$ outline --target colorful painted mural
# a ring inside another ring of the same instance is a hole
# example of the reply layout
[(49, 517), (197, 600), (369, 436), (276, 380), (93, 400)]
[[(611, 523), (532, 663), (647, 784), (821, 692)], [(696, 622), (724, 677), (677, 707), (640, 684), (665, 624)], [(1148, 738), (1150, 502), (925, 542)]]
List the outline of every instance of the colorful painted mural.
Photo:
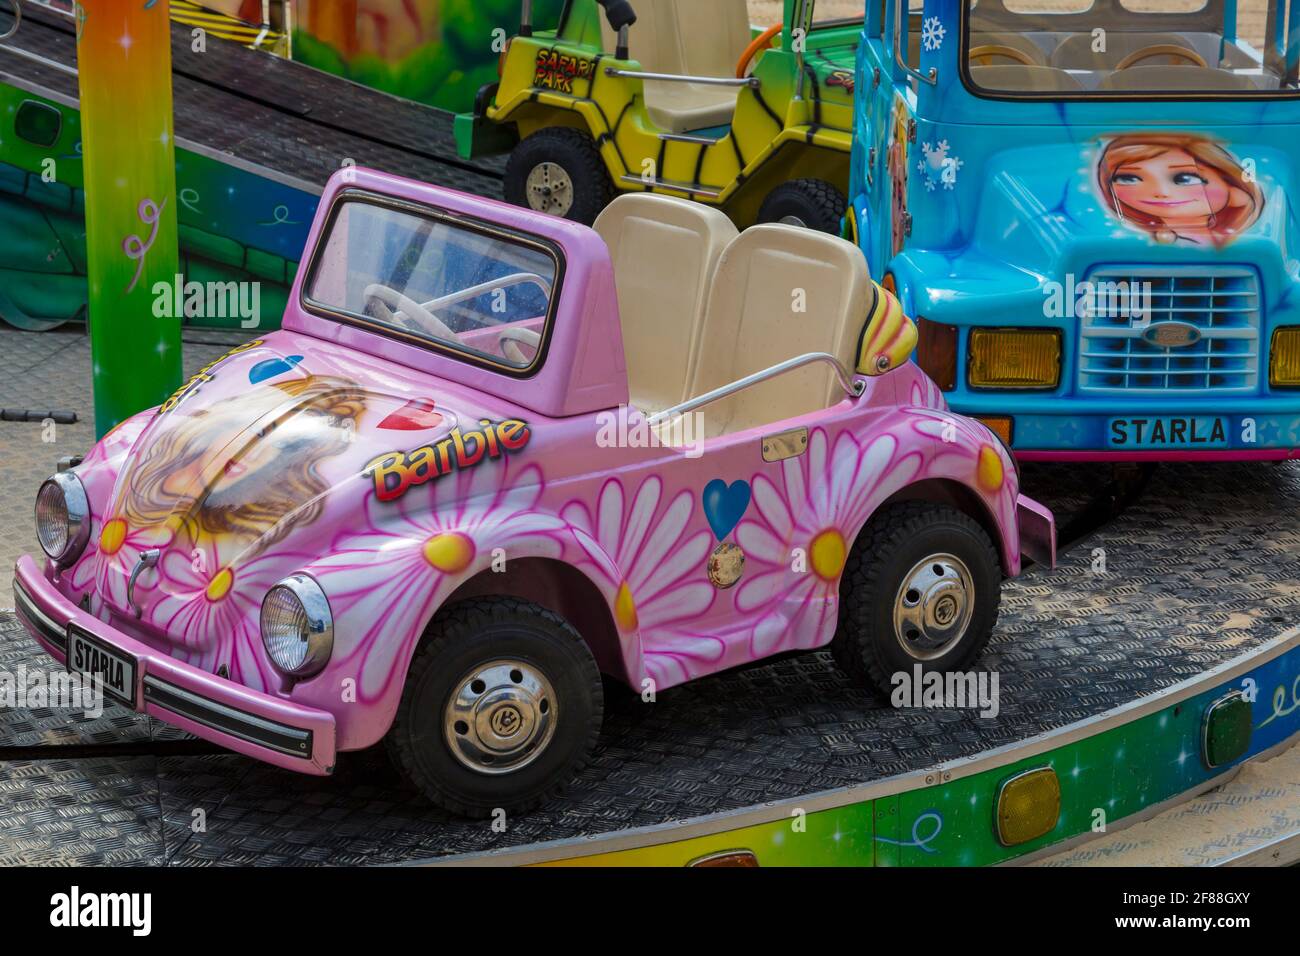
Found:
[[(78, 110), (0, 83), (0, 244), (7, 252), (0, 266), (0, 320), (27, 330), (49, 329), (65, 321), (85, 321), (87, 299), (85, 205), (80, 114)], [(203, 327), (277, 329), (317, 202), (316, 195), (264, 178), (206, 155), (176, 148), (176, 211), (182, 285), (199, 282), (205, 290), (230, 283), (257, 284), (256, 301), (246, 295), (241, 310), (223, 295), (209, 308), (188, 308), (183, 323)]]
[[(304, 0), (296, 5), (297, 25), (293, 38), (294, 60), (392, 94), (448, 110), (469, 110), (480, 87), (497, 80), (497, 65), (505, 39), (518, 31), (521, 8), (520, 0)], [(561, 0), (538, 0), (534, 4), (534, 23), (540, 28), (554, 28), (559, 19)]]

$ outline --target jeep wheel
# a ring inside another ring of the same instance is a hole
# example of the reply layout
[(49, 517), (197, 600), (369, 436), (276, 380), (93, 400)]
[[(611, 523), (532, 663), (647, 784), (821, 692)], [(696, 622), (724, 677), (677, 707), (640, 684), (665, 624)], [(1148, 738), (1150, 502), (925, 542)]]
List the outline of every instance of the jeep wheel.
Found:
[(848, 560), (842, 580), (838, 627), (831, 648), (836, 661), (850, 676), (888, 696), (892, 688), (892, 675), (902, 672), (910, 675), (917, 664), (926, 672), (957, 671), (972, 661), (986, 645), (999, 615), (1001, 572), (997, 553), (981, 525), (953, 508), (920, 502), (907, 502), (884, 509), (868, 523)]
[(513, 204), (590, 225), (612, 199), (613, 189), (606, 167), (594, 143), (588, 135), (572, 128), (547, 128), (528, 136), (513, 151), (505, 168), (504, 197)]
[(387, 743), (397, 768), (434, 804), (464, 816), (485, 817), (500, 809), (512, 814), (527, 811), (565, 786), (589, 761), (599, 735), (603, 709), (602, 680), (590, 651), (575, 630), (559, 616), (535, 604), (507, 597), (464, 601), (438, 612), (413, 660)]
[(804, 227), (838, 236), (841, 232), (843, 219), (847, 206), (847, 200), (834, 186), (821, 180), (803, 179), (784, 183), (773, 190), (762, 203), (758, 219), (759, 223), (781, 223)]

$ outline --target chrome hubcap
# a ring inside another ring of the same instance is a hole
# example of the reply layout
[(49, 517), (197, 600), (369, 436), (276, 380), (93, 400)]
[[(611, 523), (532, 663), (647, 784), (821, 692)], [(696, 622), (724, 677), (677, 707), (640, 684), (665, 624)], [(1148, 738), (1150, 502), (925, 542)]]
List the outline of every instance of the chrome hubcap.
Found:
[(904, 577), (895, 598), (893, 618), (896, 638), (907, 654), (918, 661), (928, 661), (943, 656), (962, 639), (970, 623), (974, 606), (974, 585), (970, 571), (961, 559), (949, 554), (937, 554), (919, 561)]
[(782, 217), (779, 221), (780, 224), (785, 224), (803, 228), (807, 228), (806, 222), (800, 217), (792, 214)]
[(553, 688), (544, 673), (532, 665), (514, 660), (497, 660), (476, 666), (459, 681), (444, 710), (444, 736), (451, 752), (461, 764), (474, 771), (492, 775), (513, 772), (532, 762), (545, 750), (554, 733), (557, 710)]
[(562, 217), (571, 209), (574, 199), (574, 189), (572, 179), (560, 165), (544, 161), (533, 168), (526, 179), (526, 193), (530, 207), (535, 210)]

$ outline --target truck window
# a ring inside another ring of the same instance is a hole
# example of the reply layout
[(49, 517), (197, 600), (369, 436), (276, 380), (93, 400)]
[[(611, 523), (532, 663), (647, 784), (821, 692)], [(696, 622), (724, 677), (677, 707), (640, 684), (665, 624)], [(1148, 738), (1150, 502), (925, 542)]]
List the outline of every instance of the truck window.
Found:
[(969, 0), (965, 18), (964, 54), (967, 81), (976, 92), (1050, 98), (1101, 96), (1247, 97), (1293, 95), (1300, 91), (1297, 74), (1300, 46), (1291, 7), (1300, 0), (1129, 0), (978, 0)]

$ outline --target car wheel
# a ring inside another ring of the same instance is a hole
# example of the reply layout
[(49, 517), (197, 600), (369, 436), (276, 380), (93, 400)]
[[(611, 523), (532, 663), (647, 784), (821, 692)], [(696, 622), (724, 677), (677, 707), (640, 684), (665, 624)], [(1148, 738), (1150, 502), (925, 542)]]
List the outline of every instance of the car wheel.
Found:
[(823, 180), (803, 179), (784, 183), (773, 190), (765, 199), (760, 209), (759, 223), (781, 223), (804, 227), (834, 235), (840, 235), (844, 216), (847, 208), (847, 201), (837, 188)]
[(387, 744), (396, 766), (432, 803), (463, 816), (486, 817), (501, 809), (510, 815), (527, 811), (564, 787), (588, 763), (597, 741), (603, 713), (602, 679), (591, 653), (576, 631), (561, 617), (538, 605), (506, 597), (463, 601), (438, 612), (412, 662)]
[(528, 136), (512, 152), (506, 167), (504, 190), (506, 200), (520, 206), (590, 225), (612, 199), (613, 189), (605, 164), (591, 138), (583, 132), (570, 128), (547, 128)]
[(865, 527), (847, 562), (841, 583), (838, 627), (830, 649), (837, 662), (852, 678), (888, 696), (896, 673), (912, 674), (918, 664), (924, 673), (958, 671), (973, 660), (986, 645), (997, 620), (1000, 601), (1001, 570), (997, 552), (983, 528), (968, 515), (949, 507), (921, 502), (906, 502), (883, 509)]

